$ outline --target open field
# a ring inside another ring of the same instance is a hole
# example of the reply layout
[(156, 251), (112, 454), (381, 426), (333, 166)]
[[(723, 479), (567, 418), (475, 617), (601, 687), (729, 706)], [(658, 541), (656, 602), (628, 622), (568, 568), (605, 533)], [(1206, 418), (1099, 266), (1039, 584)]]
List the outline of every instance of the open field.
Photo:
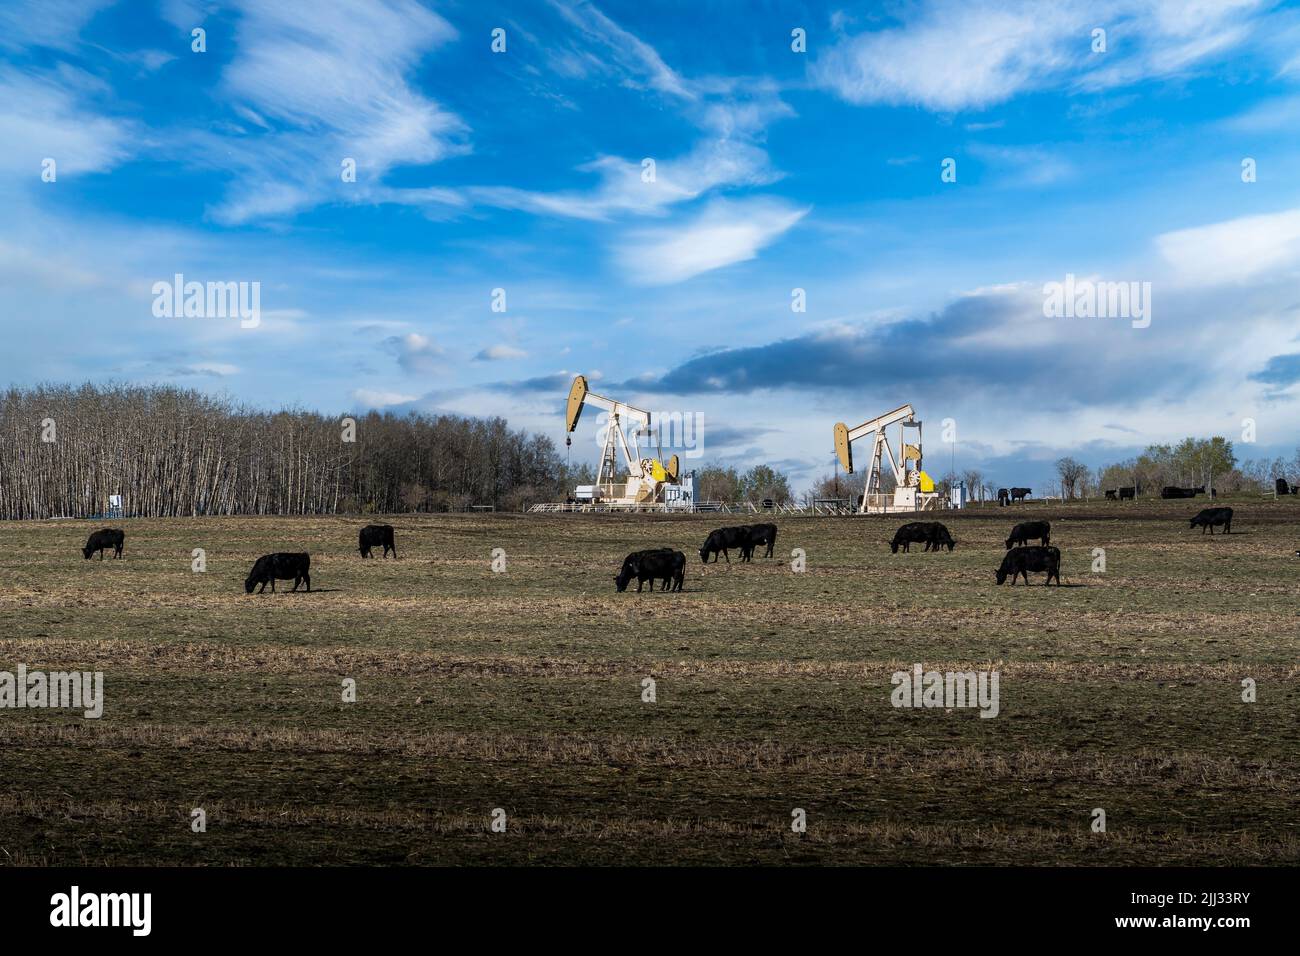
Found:
[[(1209, 502), (1203, 500), (982, 509), (942, 516), (958, 540), (956, 552), (891, 554), (885, 542), (902, 518), (781, 518), (775, 559), (701, 567), (695, 552), (709, 528), (743, 522), (735, 516), (393, 516), (401, 561), (360, 560), (355, 547), (360, 518), (126, 520), (126, 560), (83, 561), (79, 548), (98, 521), (0, 524), (0, 668), (103, 670), (106, 710), (98, 722), (62, 711), (0, 710), (0, 862), (25, 864), (882, 863), (1272, 864), (1300, 862), (1300, 558), (1300, 502), (1221, 500), (1237, 509), (1232, 536), (1203, 536), (1184, 520)], [(892, 708), (890, 674), (919, 662), (928, 670), (999, 669), (1001, 714)], [(995, 587), (993, 577), (1011, 523), (1026, 516), (1051, 518), (1066, 587)], [(689, 554), (685, 593), (615, 593), (612, 578), (627, 551), (664, 544)], [(246, 596), (242, 579), (259, 553), (310, 550), (314, 592)], [(790, 832), (794, 807), (807, 810), (807, 834)], [(191, 808), (207, 811), (207, 833), (190, 831)], [(1244, 677), (1258, 681), (1258, 702), (1240, 701)], [(191, 549), (206, 549), (207, 573), (191, 572)], [(641, 680), (655, 677), (658, 702), (641, 701)], [(488, 828), (495, 807), (509, 814), (504, 835)], [(341, 702), (341, 681), (355, 678), (359, 701)], [(1094, 807), (1106, 809), (1107, 833), (1090, 831)], [(807, 572), (791, 572), (791, 549), (806, 550)], [(507, 572), (491, 572), (491, 549), (505, 549)], [(1092, 548), (1105, 548), (1107, 571), (1092, 574)]]

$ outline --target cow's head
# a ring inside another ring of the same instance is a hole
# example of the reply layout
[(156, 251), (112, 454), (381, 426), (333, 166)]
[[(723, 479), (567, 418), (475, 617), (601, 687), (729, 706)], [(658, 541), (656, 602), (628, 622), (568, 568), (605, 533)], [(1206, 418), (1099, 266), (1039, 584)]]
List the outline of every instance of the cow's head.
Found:
[(707, 563), (709, 554), (708, 546), (700, 548), (699, 552), (702, 562)]
[(638, 569), (638, 562), (628, 559), (624, 564), (620, 572), (614, 579), (618, 593), (624, 592), (632, 578), (637, 575)]
[(89, 560), (93, 552), (90, 546), (88, 545), (83, 548), (83, 554), (85, 559)]
[(950, 553), (955, 549), (955, 540), (951, 537), (950, 533), (945, 532), (940, 543), (947, 546)]
[(256, 579), (250, 575), (245, 582), (245, 588), (246, 594), (251, 594), (253, 591), (257, 583)]
[(898, 553), (899, 543), (900, 543), (897, 535), (890, 543), (891, 553)]
[(1006, 580), (1008, 573), (1005, 564), (996, 570), (996, 580), (998, 585), (1002, 585)]

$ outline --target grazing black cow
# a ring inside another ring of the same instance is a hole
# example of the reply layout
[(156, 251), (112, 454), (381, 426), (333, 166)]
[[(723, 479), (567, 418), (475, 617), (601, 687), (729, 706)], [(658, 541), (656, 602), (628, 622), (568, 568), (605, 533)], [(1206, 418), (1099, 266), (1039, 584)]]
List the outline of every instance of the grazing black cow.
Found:
[(925, 543), (924, 551), (939, 551), (945, 544), (950, 552), (955, 548), (955, 542), (948, 530), (943, 524), (936, 522), (912, 522), (899, 527), (890, 545), (892, 553), (897, 553), (901, 544), (905, 553), (910, 552), (910, 543)]
[(890, 544), (891, 553), (897, 553), (901, 545), (904, 552), (910, 552), (910, 543), (926, 543), (926, 550), (928, 550), (930, 537), (929, 522), (911, 522), (900, 527), (896, 532)]
[(649, 580), (652, 593), (656, 579), (663, 581), (661, 590), (681, 591), (684, 580), (686, 559), (682, 552), (669, 549), (652, 549), (629, 554), (625, 559), (619, 574), (614, 579), (618, 593), (624, 592), (632, 579), (636, 578), (638, 582), (637, 592), (642, 591), (644, 583)]
[(1105, 498), (1108, 500), (1117, 500), (1117, 490), (1112, 489), (1104, 491)]
[(1032, 489), (1028, 488), (1010, 488), (1010, 494), (1011, 502), (1014, 503), (1017, 501), (1023, 503), (1024, 499), (1032, 493)]
[(764, 557), (772, 558), (777, 532), (777, 525), (760, 523), (744, 527), (749, 539), (742, 547), (742, 561), (751, 561), (754, 549), (765, 545), (767, 549)]
[(1009, 502), (1010, 494), (1009, 490), (1006, 488), (998, 488), (997, 495), (999, 502), (999, 506), (1007, 506)]
[(394, 528), (390, 525), (370, 525), (361, 529), (359, 535), (359, 550), (362, 558), (371, 558), (371, 547), (383, 546), (383, 557), (386, 558), (391, 548), (395, 560), (397, 558), (394, 540)]
[(932, 549), (937, 552), (945, 545), (948, 549), (950, 553), (955, 549), (955, 541), (946, 527), (941, 523), (935, 522), (931, 524), (931, 536), (926, 549)]
[(1136, 486), (1130, 487), (1122, 487), (1118, 489), (1119, 497), (1120, 500), (1130, 500), (1135, 499), (1136, 493)]
[(728, 527), (714, 530), (708, 536), (699, 553), (703, 562), (708, 564), (708, 556), (712, 553), (715, 564), (717, 554), (722, 553), (729, 564), (729, 549), (742, 549), (742, 561), (744, 557), (744, 549), (748, 547), (750, 539), (749, 529), (745, 527)]
[(1275, 494), (1279, 496), (1291, 494), (1292, 492), (1286, 479), (1282, 478), (1277, 478), (1275, 481)]
[(91, 534), (83, 550), (83, 557), (88, 560), (94, 552), (98, 551), (102, 562), (103, 558), (103, 551), (107, 548), (112, 547), (114, 551), (114, 559), (122, 557), (124, 542), (124, 531), (120, 529), (102, 529)]
[(257, 593), (264, 593), (268, 582), (274, 594), (276, 579), (294, 580), (293, 591), (297, 590), (299, 584), (305, 582), (307, 592), (312, 591), (309, 572), (310, 558), (309, 553), (274, 553), (258, 557), (244, 584), (247, 595), (253, 593), (255, 587), (260, 583), (262, 589)]
[(1002, 585), (1010, 575), (1013, 587), (1018, 576), (1023, 575), (1028, 586), (1028, 572), (1046, 572), (1045, 586), (1051, 583), (1054, 576), (1059, 587), (1061, 583), (1059, 574), (1060, 552), (1057, 547), (1035, 546), (1013, 548), (1007, 552), (996, 574), (997, 585)]
[(1190, 527), (1202, 526), (1202, 535), (1208, 530), (1213, 536), (1213, 527), (1221, 525), (1224, 527), (1224, 533), (1230, 533), (1233, 509), (1229, 507), (1209, 508), (1203, 510), (1190, 520)]
[(1040, 539), (1043, 546), (1050, 545), (1050, 521), (1029, 521), (1016, 524), (1005, 543), (1005, 547), (1010, 550), (1015, 544), (1026, 545), (1030, 539)]

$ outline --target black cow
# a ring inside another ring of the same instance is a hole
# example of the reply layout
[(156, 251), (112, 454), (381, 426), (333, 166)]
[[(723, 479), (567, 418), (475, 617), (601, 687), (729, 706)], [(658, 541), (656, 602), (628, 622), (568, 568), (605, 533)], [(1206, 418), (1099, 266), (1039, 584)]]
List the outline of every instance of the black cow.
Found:
[(1013, 503), (1017, 501), (1023, 503), (1024, 499), (1032, 493), (1032, 489), (1028, 488), (1010, 488), (1010, 494), (1011, 502)]
[(924, 551), (939, 551), (945, 544), (950, 552), (955, 548), (955, 542), (948, 530), (943, 524), (936, 522), (912, 522), (899, 527), (890, 545), (892, 553), (897, 553), (901, 544), (905, 553), (910, 552), (910, 543), (925, 543)]
[(946, 527), (941, 523), (935, 522), (931, 524), (931, 537), (928, 545), (936, 552), (940, 550), (942, 546), (946, 546), (951, 553), (955, 547), (955, 541)]
[(669, 549), (652, 549), (629, 554), (625, 559), (619, 574), (614, 579), (618, 593), (624, 592), (632, 579), (636, 578), (638, 582), (637, 592), (641, 592), (646, 581), (650, 581), (650, 589), (653, 593), (655, 579), (662, 580), (661, 590), (681, 591), (684, 580), (686, 559), (682, 552)]
[(83, 557), (88, 560), (94, 552), (98, 551), (102, 562), (103, 552), (106, 548), (113, 547), (115, 559), (122, 557), (124, 542), (124, 531), (120, 529), (102, 529), (91, 534), (83, 550)]
[(1051, 583), (1054, 576), (1059, 587), (1061, 583), (1059, 574), (1060, 552), (1057, 547), (1035, 546), (1013, 548), (1007, 552), (996, 574), (997, 585), (1002, 585), (1010, 575), (1013, 587), (1018, 576), (1023, 575), (1028, 586), (1028, 572), (1046, 572), (1045, 586)]
[(1161, 499), (1195, 498), (1198, 494), (1205, 492), (1203, 486), (1197, 488), (1170, 486), (1164, 486), (1161, 491)]
[(1136, 486), (1130, 487), (1122, 487), (1118, 489), (1119, 499), (1122, 500), (1130, 500), (1135, 499), (1136, 493)]
[(1287, 480), (1283, 478), (1277, 478), (1275, 481), (1275, 494), (1279, 496), (1292, 494), (1292, 490), (1289, 486)]
[(1112, 489), (1104, 491), (1105, 498), (1108, 500), (1117, 500), (1117, 490)]
[(309, 553), (274, 553), (258, 557), (244, 584), (247, 595), (253, 593), (255, 587), (260, 583), (262, 589), (257, 593), (264, 593), (268, 582), (274, 594), (276, 579), (294, 580), (293, 591), (297, 590), (299, 584), (305, 582), (307, 592), (311, 591), (311, 585), (309, 572), (310, 558)]
[(997, 495), (999, 502), (999, 506), (1005, 506), (1009, 504), (1010, 493), (1007, 488), (998, 488)]
[(1190, 527), (1202, 526), (1202, 535), (1208, 530), (1213, 536), (1213, 527), (1220, 525), (1224, 526), (1224, 533), (1230, 533), (1233, 509), (1229, 507), (1209, 508), (1203, 510), (1190, 520)]
[(360, 529), (359, 538), (359, 550), (362, 558), (371, 558), (371, 547), (383, 546), (383, 557), (386, 558), (391, 548), (395, 560), (397, 558), (394, 540), (394, 528), (390, 525), (371, 525)]
[(744, 528), (748, 536), (748, 542), (742, 546), (742, 561), (751, 561), (754, 549), (765, 545), (767, 549), (764, 557), (772, 558), (777, 532), (777, 525), (760, 523), (748, 526)]
[(1030, 539), (1040, 539), (1043, 546), (1050, 545), (1050, 523), (1046, 521), (1029, 521), (1019, 523), (1014, 527), (1005, 543), (1007, 549), (1012, 548), (1014, 544), (1026, 545)]
[(711, 553), (716, 564), (716, 553), (722, 553), (729, 564), (729, 549), (742, 549), (742, 561), (744, 557), (744, 551), (749, 545), (750, 538), (749, 529), (745, 527), (728, 527), (714, 530), (708, 536), (704, 545), (699, 552), (703, 562), (708, 564), (708, 557)]

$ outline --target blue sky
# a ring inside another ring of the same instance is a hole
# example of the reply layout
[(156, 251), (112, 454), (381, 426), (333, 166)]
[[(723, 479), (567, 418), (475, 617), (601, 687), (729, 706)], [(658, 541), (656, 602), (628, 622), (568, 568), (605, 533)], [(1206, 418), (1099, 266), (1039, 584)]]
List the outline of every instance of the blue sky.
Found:
[[(1296, 400), (1300, 375), (1300, 9), (1266, 0), (1058, 0), (1049, 3), (907, 2), (868, 4), (357, 2), (4, 2), (0, 14), (0, 314), (7, 332), (0, 358), (6, 382), (107, 380), (176, 383), (266, 407), (297, 405), (341, 413), (383, 408), (498, 415), (563, 441), (562, 406), (572, 374), (586, 373), (596, 389), (652, 410), (703, 415), (703, 459), (734, 464), (777, 463), (802, 487), (832, 469), (831, 432), (911, 401), (927, 424), (928, 471), (948, 469), (938, 420), (957, 421), (957, 467), (982, 467), (997, 484), (1044, 484), (1062, 453), (1099, 464), (1186, 434), (1240, 436), (1242, 418), (1255, 418), (1258, 445), (1238, 445), (1242, 456), (1290, 455), (1300, 442)], [(152, 285), (179, 272), (188, 280), (260, 282), (261, 322), (154, 316)], [(1066, 278), (1151, 283), (1152, 323), (1043, 316), (1044, 285)], [(574, 457), (596, 456), (594, 426), (574, 436)], [(791, 311), (793, 289), (805, 290), (806, 312)], [(505, 312), (492, 311), (493, 289), (505, 289)], [(806, 52), (792, 50), (792, 30), (806, 32)], [(206, 51), (192, 51), (193, 29), (205, 30)], [(356, 160), (355, 183), (340, 175), (344, 159)], [(956, 181), (942, 181), (944, 159), (956, 161)], [(505, 53), (491, 50), (496, 28), (505, 30)]]

